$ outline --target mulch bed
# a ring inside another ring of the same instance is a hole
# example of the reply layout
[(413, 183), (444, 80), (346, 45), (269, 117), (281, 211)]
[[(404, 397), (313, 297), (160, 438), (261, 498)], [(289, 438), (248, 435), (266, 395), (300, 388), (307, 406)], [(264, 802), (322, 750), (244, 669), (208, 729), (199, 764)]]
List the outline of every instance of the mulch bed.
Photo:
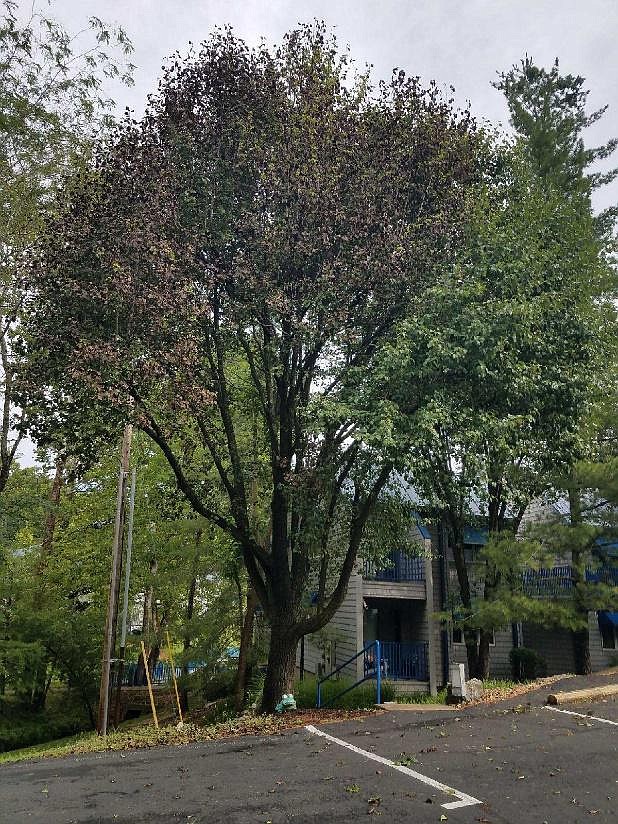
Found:
[[(234, 730), (234, 734), (267, 734), (271, 732), (278, 732), (310, 724), (319, 724), (332, 723), (358, 719), (377, 714), (381, 714), (384, 710), (374, 709), (312, 709), (300, 709), (270, 716), (257, 716), (249, 713), (231, 720), (229, 727)], [(212, 724), (209, 718), (209, 712), (207, 708), (193, 711), (184, 719), (191, 724), (210, 728)], [(225, 721), (214, 726), (220, 727), (223, 734), (226, 727)]]
[(344, 709), (320, 709), (314, 708), (310, 709), (299, 710), (286, 713), (281, 716), (282, 721), (289, 722), (290, 728), (310, 724), (319, 724), (339, 722), (357, 719), (372, 715), (380, 714), (385, 711), (377, 709), (358, 710)]

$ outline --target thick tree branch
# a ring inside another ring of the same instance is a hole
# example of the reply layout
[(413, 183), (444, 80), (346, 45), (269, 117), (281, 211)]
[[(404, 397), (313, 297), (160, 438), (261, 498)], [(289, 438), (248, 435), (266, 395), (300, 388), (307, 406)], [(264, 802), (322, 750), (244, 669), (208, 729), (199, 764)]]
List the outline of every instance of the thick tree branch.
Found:
[(356, 488), (352, 507), (353, 511), (348, 548), (341, 569), (337, 584), (327, 604), (313, 616), (302, 621), (299, 626), (299, 636), (312, 633), (319, 629), (332, 618), (344, 599), (351, 574), (355, 563), (367, 520), (374, 506), (392, 471), (392, 464), (388, 463), (382, 467), (369, 492), (362, 501), (359, 493)]

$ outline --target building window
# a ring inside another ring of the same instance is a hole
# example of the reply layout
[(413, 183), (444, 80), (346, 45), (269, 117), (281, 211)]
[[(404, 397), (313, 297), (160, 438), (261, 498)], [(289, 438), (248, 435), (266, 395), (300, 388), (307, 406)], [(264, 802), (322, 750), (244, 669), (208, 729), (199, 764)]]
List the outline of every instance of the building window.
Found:
[(616, 649), (616, 632), (613, 627), (608, 627), (605, 623), (601, 627), (601, 637), (603, 645), (603, 649)]
[(606, 650), (613, 650), (617, 649), (615, 628), (607, 624), (603, 623), (600, 626), (602, 641), (602, 648)]
[[(452, 631), (452, 644), (464, 644), (465, 642), (463, 631), (463, 629), (461, 628), (454, 627)], [(495, 646), (495, 630), (491, 629), (491, 633), (490, 646)], [(477, 630), (477, 646), (480, 642), (480, 632), (481, 631)]]
[(602, 648), (605, 650), (614, 650), (618, 649), (618, 632), (617, 623), (618, 613), (604, 611), (600, 611), (597, 616), (598, 618), (598, 623), (602, 641)]

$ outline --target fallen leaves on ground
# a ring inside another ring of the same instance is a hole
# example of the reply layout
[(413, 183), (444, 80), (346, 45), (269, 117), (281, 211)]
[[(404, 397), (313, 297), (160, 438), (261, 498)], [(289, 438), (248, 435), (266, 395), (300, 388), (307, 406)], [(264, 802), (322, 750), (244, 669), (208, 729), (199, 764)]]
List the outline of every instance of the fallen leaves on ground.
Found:
[(576, 676), (570, 674), (561, 674), (537, 679), (534, 681), (523, 684), (518, 684), (507, 688), (503, 687), (490, 688), (485, 690), (482, 697), (474, 701), (468, 702), (466, 706), (492, 703), (507, 699), (514, 698), (544, 687), (549, 686), (559, 681)]
[(342, 710), (332, 709), (322, 710), (312, 709), (295, 711), (279, 715), (257, 715), (247, 714), (216, 723), (200, 723), (200, 710), (188, 716), (181, 727), (174, 722), (156, 729), (150, 722), (109, 733), (105, 739), (94, 733), (84, 734), (67, 742), (59, 743), (50, 742), (49, 749), (36, 748), (36, 752), (26, 749), (14, 752), (12, 762), (34, 758), (57, 757), (110, 750), (116, 751), (177, 745), (247, 736), (282, 734), (287, 730), (311, 724), (320, 725), (331, 722), (362, 719), (365, 715), (380, 714), (380, 710)]

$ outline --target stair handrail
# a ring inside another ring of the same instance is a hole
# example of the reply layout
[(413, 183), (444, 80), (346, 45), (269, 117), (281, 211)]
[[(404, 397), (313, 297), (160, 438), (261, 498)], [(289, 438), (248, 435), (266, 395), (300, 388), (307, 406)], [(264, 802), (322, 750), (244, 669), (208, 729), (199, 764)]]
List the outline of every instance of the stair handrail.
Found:
[(364, 655), (373, 647), (375, 647), (377, 664), (376, 671), (376, 703), (381, 705), (381, 648), (380, 641), (376, 640), (365, 646), (358, 652), (343, 663), (338, 667), (317, 681), (317, 707), (320, 708), (335, 701), (371, 677), (371, 675), (366, 674), (344, 690), (331, 698), (328, 702), (322, 705), (321, 694), (321, 685), (358, 658), (359, 656)]

